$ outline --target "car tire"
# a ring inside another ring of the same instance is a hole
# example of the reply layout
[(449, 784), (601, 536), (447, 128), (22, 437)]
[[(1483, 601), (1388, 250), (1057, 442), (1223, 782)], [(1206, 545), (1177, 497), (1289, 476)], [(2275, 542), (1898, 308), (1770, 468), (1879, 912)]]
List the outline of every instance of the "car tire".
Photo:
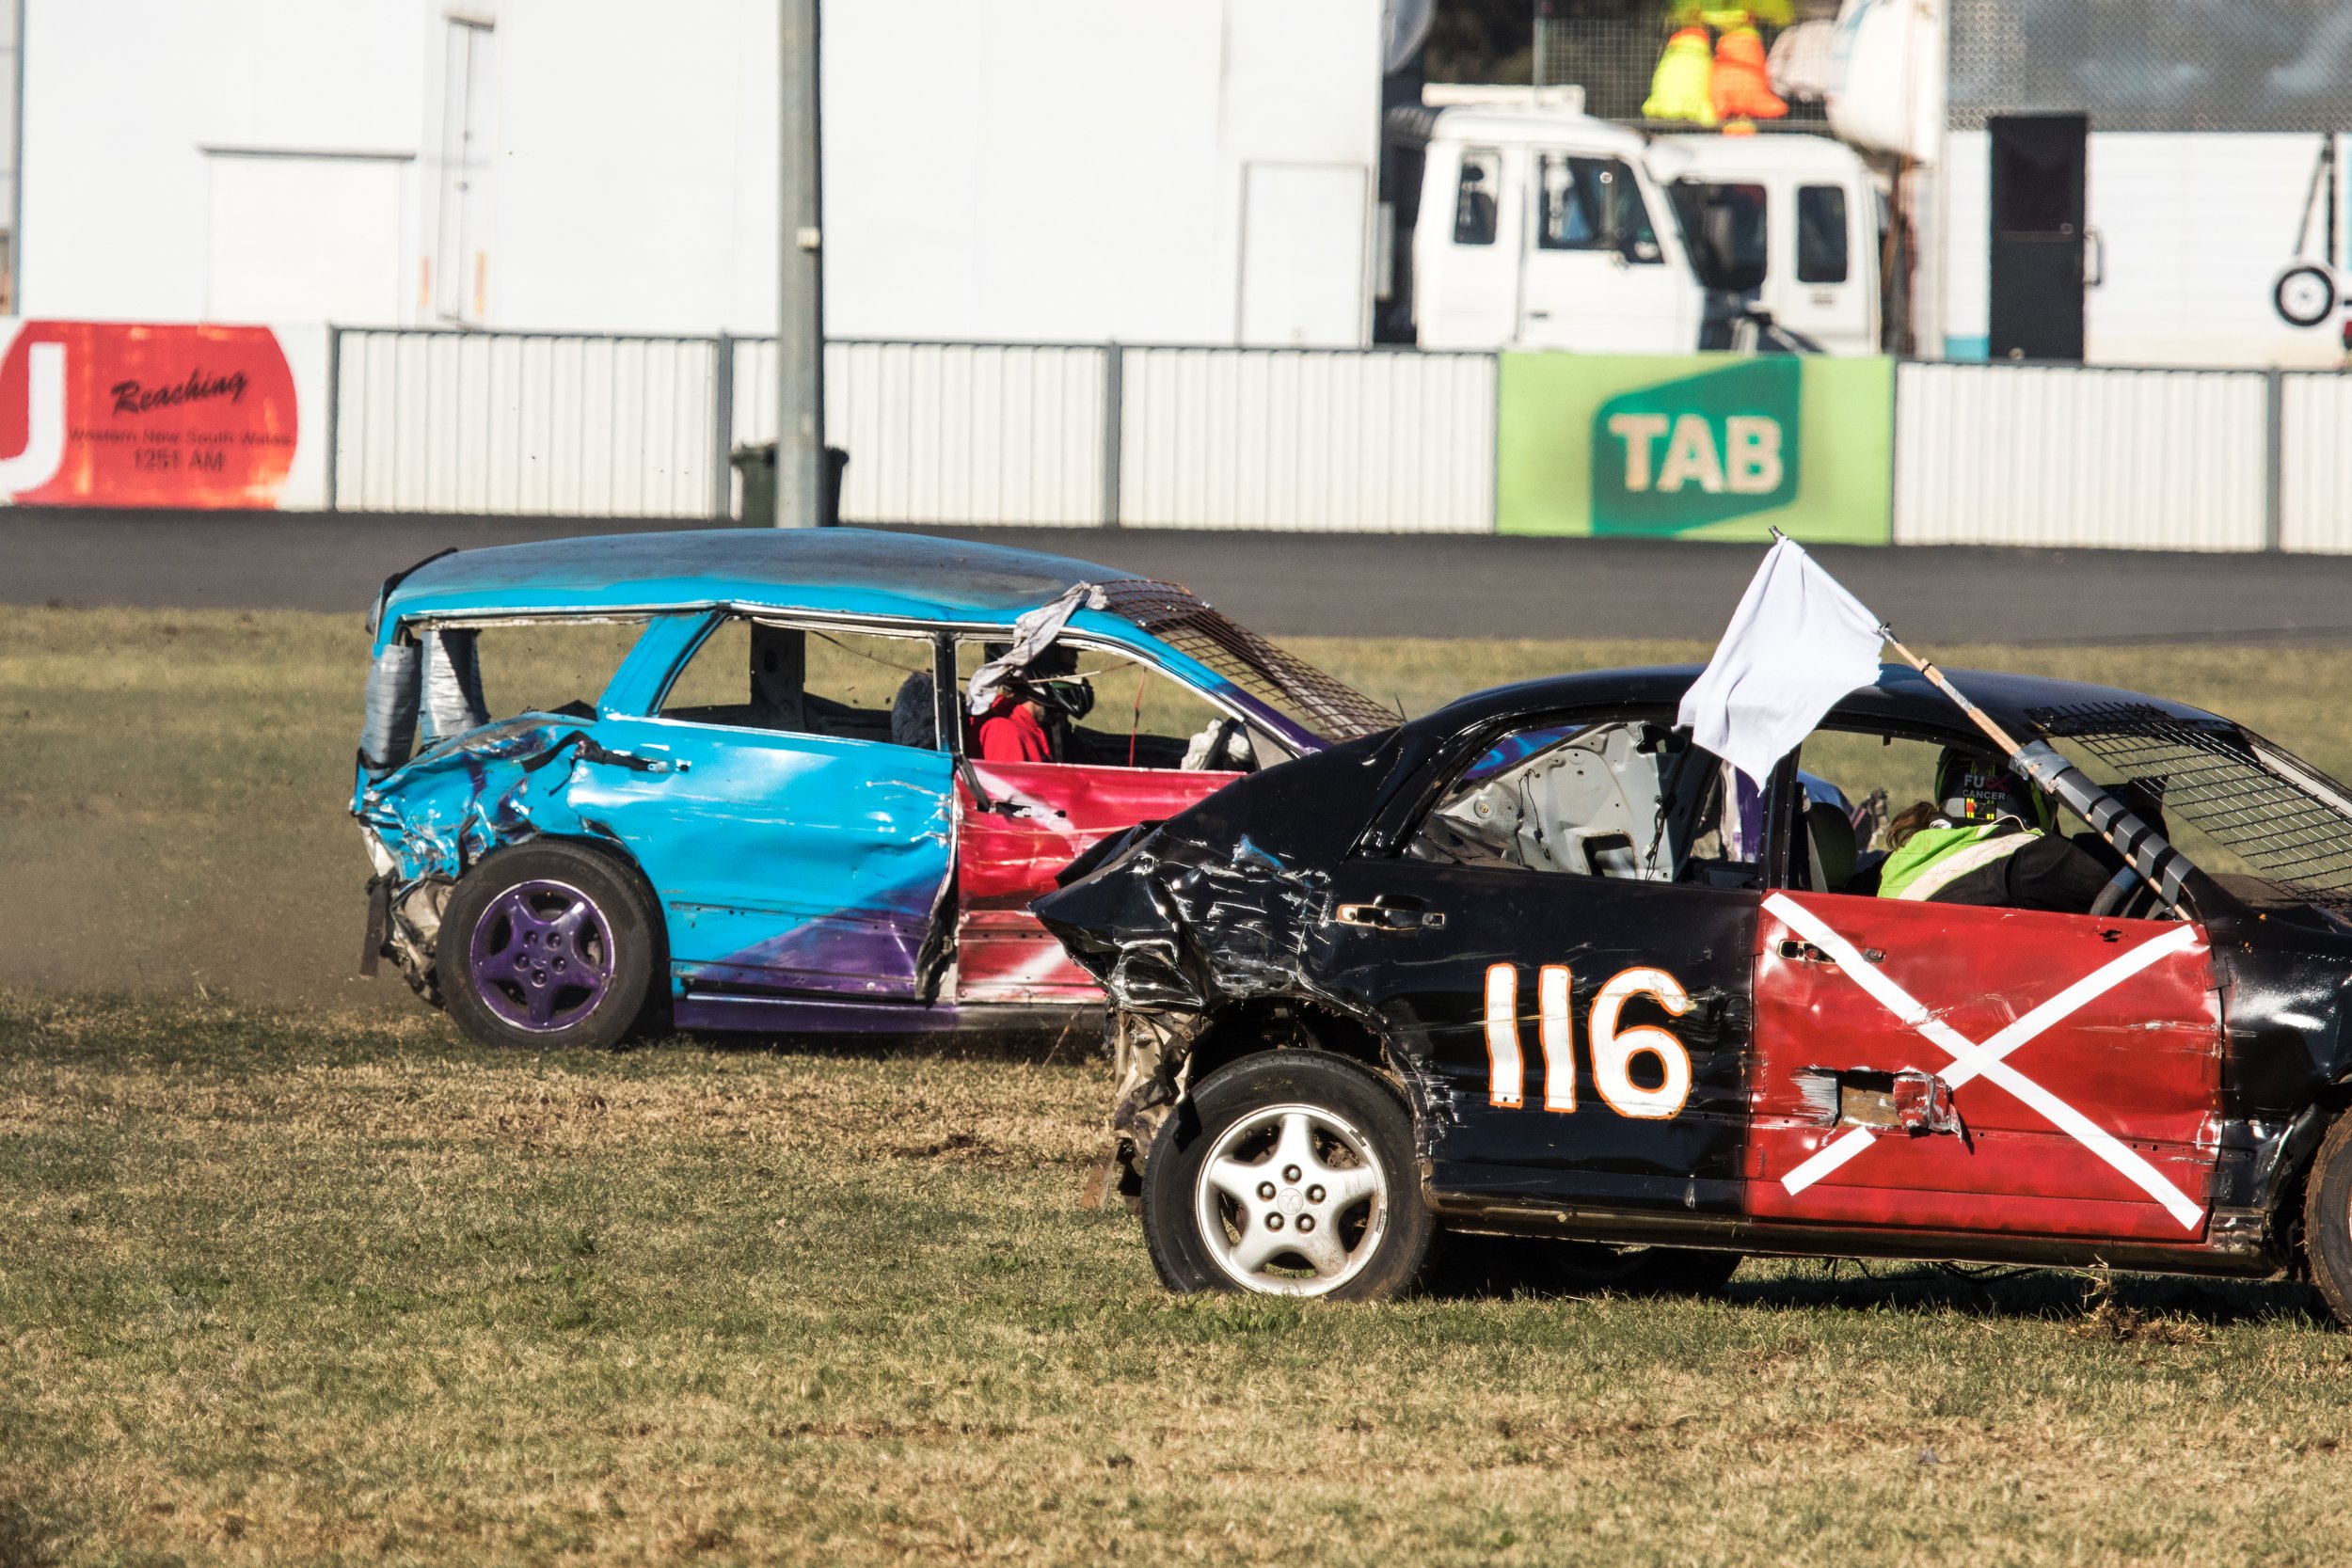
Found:
[(1439, 1277), (1453, 1293), (1506, 1295), (1515, 1291), (1545, 1295), (1702, 1296), (1719, 1292), (1743, 1260), (1739, 1253), (1650, 1246), (1624, 1246), (1548, 1239), (1454, 1234), (1444, 1238)]
[(445, 910), (434, 966), (450, 1017), (475, 1042), (495, 1047), (612, 1049), (644, 1026), (664, 968), (658, 904), (632, 869), (586, 846), (553, 840), (517, 846), (485, 857), (458, 880)]
[(2352, 1112), (2339, 1116), (2321, 1143), (2309, 1174), (2305, 1192), (2302, 1242), (2310, 1276), (2339, 1323), (2352, 1328)]
[(1418, 1284), (1437, 1229), (1421, 1192), (1410, 1114), (1388, 1083), (1355, 1062), (1313, 1050), (1287, 1050), (1247, 1056), (1212, 1073), (1160, 1131), (1143, 1181), (1143, 1224), (1151, 1255), (1162, 1280), (1176, 1291), (1232, 1291), (1340, 1300), (1385, 1300)]

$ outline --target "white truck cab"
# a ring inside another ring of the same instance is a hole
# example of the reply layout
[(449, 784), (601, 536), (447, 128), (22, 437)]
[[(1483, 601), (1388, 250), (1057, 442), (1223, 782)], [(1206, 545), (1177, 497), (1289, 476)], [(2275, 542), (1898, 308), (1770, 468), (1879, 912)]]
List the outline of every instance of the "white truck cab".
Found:
[(1689, 245), (1712, 285), (1768, 313), (1774, 325), (1836, 356), (1870, 355), (1881, 351), (1881, 214), (1884, 202), (1869, 169), (1851, 148), (1825, 136), (1798, 133), (1776, 133), (1740, 137), (1701, 134), (1661, 136), (1649, 150), (1648, 167), (1670, 192)]
[(1656, 139), (1553, 103), (1474, 103), (1421, 111), (1415, 127), (1425, 139), (1422, 194), (1412, 247), (1415, 341), (1427, 349), (1563, 349), (1591, 353), (1672, 353), (1734, 345), (1737, 318), (1759, 310), (1804, 345), (1837, 355), (1879, 352), (1878, 195), (1867, 166), (1849, 149), (1825, 137), (1800, 134), (1675, 135)]
[(1477, 105), (1438, 112), (1428, 142), (1413, 255), (1416, 337), (1425, 348), (1558, 348), (1597, 353), (1652, 353), (1696, 347), (1705, 297), (1664, 193), (1645, 170), (1642, 136), (1581, 113)]

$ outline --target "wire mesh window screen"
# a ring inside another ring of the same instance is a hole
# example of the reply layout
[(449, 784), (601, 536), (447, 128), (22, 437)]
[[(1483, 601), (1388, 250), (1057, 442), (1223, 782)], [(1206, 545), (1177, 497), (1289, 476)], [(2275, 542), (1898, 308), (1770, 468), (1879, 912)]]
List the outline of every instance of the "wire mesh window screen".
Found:
[(2323, 131), (2339, 129), (2347, 67), (2352, 69), (2352, 33), (2340, 0), (2257, 0), (2224, 7), (2205, 0), (1957, 0), (1950, 11), (1948, 122), (1955, 129), (1980, 129), (1990, 114), (2084, 110), (2100, 131)]
[(1394, 727), (1398, 717), (1376, 702), (1230, 620), (1180, 586), (1148, 579), (1120, 579), (1101, 584), (1109, 610), (1229, 679), (1251, 696), (1329, 739), (1344, 739)]
[[(2352, 792), (2274, 745), (2225, 721), (2188, 721), (2143, 705), (2116, 705), (2038, 710), (2028, 716), (2054, 740), (2065, 740), (2110, 768), (2118, 778), (2147, 782), (2159, 791), (2167, 817), (2188, 823), (2264, 878), (2331, 906), (2352, 906)], [(2208, 872), (2233, 868), (2207, 864)]]

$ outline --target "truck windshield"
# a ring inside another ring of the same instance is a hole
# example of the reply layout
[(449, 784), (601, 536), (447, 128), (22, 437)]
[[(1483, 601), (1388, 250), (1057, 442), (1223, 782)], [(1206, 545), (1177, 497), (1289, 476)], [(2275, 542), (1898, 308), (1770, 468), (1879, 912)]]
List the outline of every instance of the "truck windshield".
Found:
[(1762, 287), (1768, 272), (1768, 190), (1761, 184), (1681, 180), (1671, 187), (1673, 202), (1696, 270), (1706, 287), (1734, 293), (1748, 293)]
[(1613, 250), (1638, 261), (1652, 262), (1661, 259), (1647, 210), (1629, 166), (1620, 160), (1544, 151), (1538, 159), (1538, 248), (1552, 250)]

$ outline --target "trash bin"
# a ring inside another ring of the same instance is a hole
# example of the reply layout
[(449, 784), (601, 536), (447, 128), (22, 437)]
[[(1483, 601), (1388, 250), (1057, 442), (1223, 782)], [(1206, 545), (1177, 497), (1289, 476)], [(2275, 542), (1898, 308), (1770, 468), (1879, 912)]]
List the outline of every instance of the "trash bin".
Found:
[(741, 502), (739, 521), (743, 527), (771, 527), (775, 519), (777, 443), (740, 444), (733, 449), (730, 461), (741, 479)]
[[(739, 521), (743, 526), (761, 527), (772, 526), (776, 516), (778, 443), (769, 442), (737, 446), (730, 456), (732, 464), (741, 477), (742, 497)], [(842, 448), (825, 448), (826, 469), (821, 526), (837, 525), (840, 515), (840, 502), (849, 455)]]

